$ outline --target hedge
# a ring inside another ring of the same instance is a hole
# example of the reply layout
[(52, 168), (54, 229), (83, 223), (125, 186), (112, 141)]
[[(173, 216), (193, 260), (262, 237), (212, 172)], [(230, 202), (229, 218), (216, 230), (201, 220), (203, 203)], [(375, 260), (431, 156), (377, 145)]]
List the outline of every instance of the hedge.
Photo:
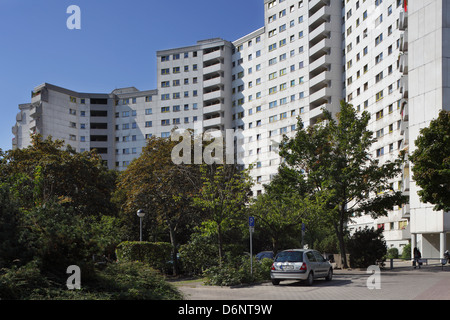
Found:
[(171, 260), (172, 246), (170, 243), (158, 242), (135, 242), (127, 241), (119, 244), (116, 249), (116, 255), (119, 262), (131, 262), (138, 261), (142, 262), (147, 263), (155, 269), (165, 271), (170, 260)]

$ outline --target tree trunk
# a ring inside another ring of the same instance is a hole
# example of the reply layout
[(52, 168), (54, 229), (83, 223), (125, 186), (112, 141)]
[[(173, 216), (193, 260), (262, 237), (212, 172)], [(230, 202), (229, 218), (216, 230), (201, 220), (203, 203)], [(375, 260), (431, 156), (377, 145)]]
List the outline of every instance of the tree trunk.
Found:
[(219, 262), (219, 266), (222, 267), (222, 258), (223, 254), (222, 241), (222, 233), (221, 226), (222, 225), (218, 224), (218, 229), (217, 227), (218, 235), (218, 244)]
[(341, 256), (343, 260), (343, 268), (348, 268), (348, 264), (347, 260), (346, 253), (344, 238), (343, 233), (344, 235), (343, 228), (343, 227), (342, 218), (339, 225), (333, 224), (335, 229), (336, 234), (338, 239), (340, 252)]
[(174, 228), (170, 223), (168, 224), (169, 228), (170, 238), (172, 246), (172, 251), (173, 271), (173, 275), (176, 276), (178, 275), (178, 269), (177, 252), (177, 248), (176, 233)]
[(272, 239), (272, 244), (274, 257), (277, 253), (278, 249), (278, 238), (277, 240), (274, 236)]

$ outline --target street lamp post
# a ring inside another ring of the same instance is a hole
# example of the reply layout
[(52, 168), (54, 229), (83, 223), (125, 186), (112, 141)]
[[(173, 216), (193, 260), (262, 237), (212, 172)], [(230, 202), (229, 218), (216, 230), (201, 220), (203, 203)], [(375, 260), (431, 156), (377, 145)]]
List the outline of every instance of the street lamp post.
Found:
[(137, 215), (140, 219), (140, 242), (142, 242), (142, 222), (145, 215), (145, 212), (141, 209), (137, 211)]

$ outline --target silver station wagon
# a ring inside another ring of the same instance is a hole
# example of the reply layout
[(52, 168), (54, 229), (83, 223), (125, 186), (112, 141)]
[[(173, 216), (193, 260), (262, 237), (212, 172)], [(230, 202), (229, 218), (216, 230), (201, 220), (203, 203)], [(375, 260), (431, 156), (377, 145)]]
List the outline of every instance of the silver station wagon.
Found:
[(318, 252), (319, 251), (302, 249), (284, 250), (278, 254), (275, 259), (271, 269), (271, 273), (270, 273), (273, 285), (279, 285), (280, 281), (285, 280), (305, 280), (307, 285), (312, 285), (315, 279), (320, 278), (324, 278), (328, 281), (332, 281), (333, 271), (332, 265)]

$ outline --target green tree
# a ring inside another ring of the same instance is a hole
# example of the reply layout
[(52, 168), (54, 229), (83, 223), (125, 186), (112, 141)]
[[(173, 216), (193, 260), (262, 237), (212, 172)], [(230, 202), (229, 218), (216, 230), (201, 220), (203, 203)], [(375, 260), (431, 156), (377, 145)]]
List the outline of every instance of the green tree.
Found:
[(10, 267), (15, 259), (23, 259), (24, 251), (20, 244), (20, 237), (19, 233), (20, 227), (20, 218), (19, 203), (15, 200), (11, 194), (9, 185), (5, 183), (0, 183), (0, 269), (6, 267)]
[(422, 202), (426, 203), (430, 203), (434, 205), (434, 210), (438, 211), (442, 210), (446, 211), (450, 211), (450, 111), (441, 111), (438, 118), (430, 123), (429, 127), (425, 128), (420, 131), (420, 135), (415, 142), (417, 149), (411, 154), (410, 159), (413, 164), (412, 170), (414, 180), (421, 189), (418, 193)]
[(30, 209), (36, 206), (43, 206), (48, 202), (58, 202), (76, 208), (77, 213), (85, 216), (106, 214), (110, 215), (114, 213), (113, 207), (110, 201), (114, 188), (116, 176), (115, 172), (106, 170), (99, 155), (95, 152), (77, 153), (71, 146), (64, 147), (64, 142), (60, 140), (54, 140), (50, 137), (43, 139), (41, 135), (33, 135), (31, 144), (28, 148), (11, 150), (1, 154), (3, 163), (0, 175), (0, 180), (10, 183), (13, 192), (20, 200), (22, 208)]
[[(0, 259), (9, 262), (13, 259), (23, 264), (33, 260), (39, 261), (42, 268), (53, 267), (90, 261), (93, 254), (102, 255), (113, 252), (112, 248), (117, 241), (117, 232), (107, 228), (114, 226), (115, 210), (109, 200), (115, 184), (115, 173), (108, 171), (104, 166), (99, 156), (94, 152), (76, 153), (70, 146), (65, 148), (63, 142), (58, 140), (54, 141), (51, 137), (45, 139), (35, 134), (32, 138), (32, 145), (27, 148), (0, 153), (0, 194), (2, 202), (0, 206), (0, 218), (1, 226), (0, 235), (10, 238), (4, 244), (8, 244), (8, 250), (0, 250)], [(103, 223), (109, 221), (108, 225)], [(12, 232), (13, 236), (8, 236)]]
[(316, 125), (305, 128), (299, 117), (297, 134), (292, 139), (284, 138), (280, 148), (280, 156), (287, 160), (280, 167), (280, 174), (286, 177), (300, 190), (309, 194), (320, 194), (319, 199), (326, 202), (326, 210), (322, 210), (323, 220), (334, 229), (339, 242), (340, 253), (343, 254), (345, 267), (347, 266), (345, 244), (344, 240), (347, 224), (352, 218), (365, 214), (369, 214), (373, 217), (385, 216), (396, 205), (400, 205), (407, 200), (401, 192), (392, 190), (390, 186), (391, 181), (400, 174), (403, 157), (399, 157), (395, 162), (387, 161), (383, 164), (370, 155), (369, 149), (376, 140), (373, 133), (367, 129), (370, 118), (370, 114), (364, 111), (360, 117), (352, 106), (342, 101), (340, 112), (335, 120), (329, 111), (324, 110), (324, 120)]
[[(267, 185), (265, 185), (265, 192), (257, 197), (251, 205), (250, 210), (253, 216), (255, 216), (258, 222), (258, 227), (262, 229), (266, 237), (270, 237), (272, 241), (272, 251), (276, 254), (280, 248), (280, 241), (290, 239), (300, 243), (301, 225), (304, 224), (310, 228), (317, 224), (320, 217), (319, 211), (322, 210), (315, 205), (322, 205), (321, 201), (309, 199), (308, 195), (298, 193), (298, 190), (292, 188), (280, 175), (276, 175), (272, 181)], [(312, 196), (315, 198), (318, 194)]]
[(186, 164), (175, 164), (172, 159), (172, 151), (177, 144), (177, 142), (162, 138), (152, 137), (148, 141), (139, 158), (135, 159), (119, 177), (117, 196), (122, 207), (125, 222), (130, 225), (136, 225), (136, 211), (142, 209), (146, 212), (144, 229), (148, 229), (157, 224), (164, 226), (168, 231), (173, 249), (174, 273), (177, 274), (178, 268), (176, 257), (179, 243), (178, 238), (181, 229), (192, 225), (198, 215), (198, 210), (192, 206), (192, 202), (201, 184), (198, 166)]
[(251, 193), (251, 188), (253, 184), (247, 170), (242, 170), (236, 165), (203, 165), (200, 167), (202, 182), (201, 190), (198, 195), (194, 198), (194, 204), (198, 207), (205, 213), (203, 226), (203, 230), (207, 233), (217, 235), (219, 264), (222, 265), (223, 253), (223, 235), (226, 230), (235, 227), (243, 221), (246, 217), (247, 204)]
[(348, 242), (348, 246), (352, 267), (362, 268), (366, 268), (372, 265), (376, 265), (376, 261), (382, 261), (387, 253), (387, 249), (383, 234), (383, 230), (379, 229), (375, 230), (374, 227), (370, 229), (366, 227), (365, 229), (356, 231)]

